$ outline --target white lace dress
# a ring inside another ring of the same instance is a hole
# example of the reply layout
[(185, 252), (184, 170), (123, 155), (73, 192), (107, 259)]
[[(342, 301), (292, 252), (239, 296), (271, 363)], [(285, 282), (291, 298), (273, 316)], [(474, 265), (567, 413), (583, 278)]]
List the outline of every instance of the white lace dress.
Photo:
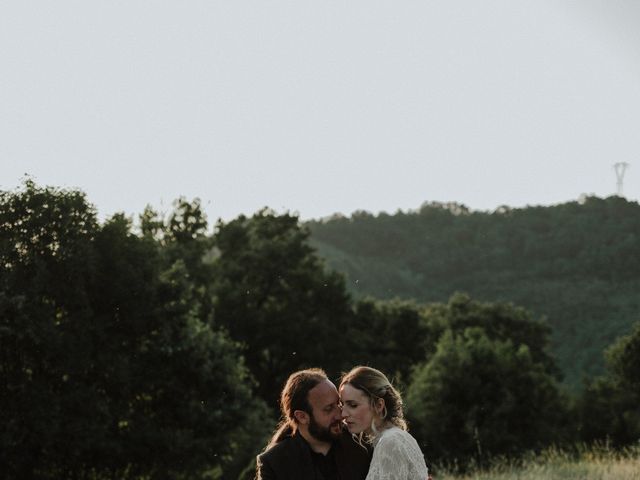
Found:
[(397, 427), (392, 427), (380, 433), (374, 441), (374, 449), (372, 459), (366, 480), (427, 480), (428, 472), (422, 452), (415, 439), (407, 432)]

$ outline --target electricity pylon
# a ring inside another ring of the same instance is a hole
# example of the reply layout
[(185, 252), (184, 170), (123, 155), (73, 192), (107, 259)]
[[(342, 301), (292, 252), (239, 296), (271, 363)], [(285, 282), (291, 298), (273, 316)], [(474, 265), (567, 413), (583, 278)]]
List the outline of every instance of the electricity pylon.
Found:
[(623, 182), (624, 174), (629, 164), (625, 162), (619, 162), (614, 165), (614, 169), (616, 174), (617, 180), (617, 195), (621, 197), (623, 196)]

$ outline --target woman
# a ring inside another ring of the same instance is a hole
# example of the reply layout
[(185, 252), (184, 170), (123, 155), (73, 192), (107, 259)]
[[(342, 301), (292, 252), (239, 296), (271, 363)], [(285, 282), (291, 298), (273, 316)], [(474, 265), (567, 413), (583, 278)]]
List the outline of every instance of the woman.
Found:
[(342, 405), (342, 417), (350, 433), (359, 437), (360, 442), (364, 439), (372, 444), (374, 448), (372, 460), (366, 480), (424, 480), (428, 478), (428, 472), (423, 455), (416, 441), (408, 432), (402, 409), (402, 400), (399, 393), (391, 384), (383, 373), (370, 367), (358, 366), (342, 377), (339, 389)]

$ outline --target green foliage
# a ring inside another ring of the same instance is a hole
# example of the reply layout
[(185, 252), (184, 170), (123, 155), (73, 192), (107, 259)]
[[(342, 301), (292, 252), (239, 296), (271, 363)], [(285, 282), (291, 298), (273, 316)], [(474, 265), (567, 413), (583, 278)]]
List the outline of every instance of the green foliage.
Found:
[(616, 446), (636, 444), (640, 435), (640, 324), (636, 324), (631, 334), (621, 337), (606, 351), (607, 374), (593, 380), (588, 383), (580, 402), (581, 423), (582, 429), (581, 433), (583, 440), (591, 442), (595, 440), (604, 440), (612, 442)]
[[(573, 419), (568, 400), (557, 390), (560, 374), (550, 351), (550, 326), (544, 320), (532, 320), (545, 311), (553, 324), (564, 329), (556, 336), (556, 352), (574, 352), (578, 345), (587, 352), (576, 357), (585, 370), (594, 355), (593, 347), (626, 330), (627, 317), (638, 308), (634, 237), (624, 234), (636, 220), (627, 220), (636, 207), (618, 199), (589, 199), (585, 205), (567, 204), (552, 209), (501, 210), (493, 214), (476, 213), (456, 204), (427, 205), (414, 214), (379, 215), (358, 212), (351, 219), (335, 218), (325, 224), (312, 223), (316, 245), (339, 261), (348, 274), (348, 286), (359, 298), (352, 302), (342, 274), (328, 270), (310, 243), (309, 232), (295, 216), (264, 211), (226, 223), (218, 222), (215, 235), (207, 232), (207, 220), (199, 201), (180, 198), (166, 217), (147, 207), (140, 218), (139, 229), (119, 213), (101, 224), (82, 192), (39, 187), (27, 180), (20, 191), (0, 193), (0, 463), (7, 478), (252, 478), (255, 454), (260, 452), (275, 423), (276, 398), (285, 379), (294, 369), (321, 366), (333, 377), (356, 364), (368, 364), (386, 371), (404, 391), (412, 429), (431, 459), (481, 462), (568, 439)], [(588, 385), (580, 409), (583, 440), (608, 438), (625, 445), (640, 437), (640, 327), (608, 350), (609, 375)], [(588, 328), (594, 319), (612, 319), (595, 334)], [(563, 351), (557, 341), (570, 334), (577, 342)], [(444, 304), (388, 299), (398, 295)], [(584, 229), (558, 232), (558, 224)], [(534, 313), (502, 300), (535, 307)]]
[(96, 221), (95, 212), (80, 192), (38, 187), (28, 180), (20, 192), (0, 192), (0, 375), (2, 379), (0, 457), (5, 478), (181, 478), (202, 473), (220, 466), (235, 446), (228, 438), (239, 438), (238, 429), (253, 410), (259, 408), (250, 397), (250, 378), (236, 347), (224, 333), (214, 330), (201, 314), (196, 285), (192, 281), (185, 260), (167, 261), (157, 240), (147, 235), (134, 236), (129, 220), (118, 214), (101, 226)]
[(580, 422), (580, 434), (583, 441), (590, 443), (597, 441), (606, 441), (617, 447), (635, 444), (640, 436), (640, 399), (623, 386), (608, 376), (601, 376), (589, 382), (579, 402)]
[(463, 465), (471, 461), (482, 463), (497, 455), (514, 455), (529, 449), (541, 447), (559, 438), (559, 427), (564, 421), (566, 409), (553, 377), (548, 374), (543, 364), (535, 361), (528, 347), (524, 344), (516, 345), (510, 340), (491, 339), (481, 327), (468, 327), (458, 333), (448, 329), (442, 336), (431, 359), (417, 368), (406, 398), (412, 429), (430, 458), (443, 463), (456, 461)]
[(553, 351), (568, 383), (577, 388), (585, 374), (603, 373), (602, 350), (630, 328), (640, 308), (640, 244), (640, 206), (617, 196), (603, 199), (590, 197), (583, 202), (572, 202), (549, 207), (529, 207), (521, 209), (502, 207), (491, 213), (471, 211), (460, 204), (425, 204), (418, 211), (373, 215), (361, 211), (349, 218), (336, 216), (326, 221), (308, 222), (312, 243), (330, 266), (346, 275), (346, 283), (353, 294), (359, 297), (372, 296), (379, 299), (402, 298), (425, 302), (445, 302), (456, 291), (466, 292), (475, 299), (508, 302), (523, 306), (538, 316), (545, 316), (553, 330)]
[(194, 287), (193, 294), (196, 298), (199, 308), (198, 315), (210, 321), (212, 314), (212, 291), (213, 269), (211, 255), (213, 247), (213, 240), (207, 233), (208, 221), (198, 198), (190, 202), (181, 197), (173, 203), (173, 210), (166, 219), (162, 217), (148, 205), (140, 217), (140, 227), (143, 237), (156, 242), (165, 267), (169, 267), (176, 262), (183, 263), (190, 280)]
[(606, 352), (607, 363), (611, 371), (618, 381), (626, 386), (629, 391), (635, 394), (640, 398), (640, 323), (637, 323), (634, 328), (631, 334), (621, 337)]
[(231, 444), (230, 453), (223, 458), (222, 471), (221, 477), (226, 480), (253, 480), (256, 472), (256, 455), (264, 449), (272, 434), (277, 421), (273, 413), (264, 402), (256, 402), (255, 406), (249, 411), (246, 419), (240, 427), (234, 431), (229, 431), (230, 435), (223, 435)]
[(276, 409), (278, 393), (288, 375), (297, 369), (321, 365), (329, 372), (336, 373), (350, 365), (348, 344), (344, 332), (351, 314), (349, 299), (341, 276), (325, 270), (323, 265), (307, 242), (308, 232), (300, 226), (296, 217), (287, 214), (278, 216), (265, 209), (249, 218), (242, 216), (226, 224), (218, 223), (216, 237), (214, 322), (229, 331), (231, 337), (245, 344), (244, 353), (248, 366), (258, 382), (256, 392)]
[(528, 311), (510, 304), (477, 302), (464, 294), (454, 294), (447, 304), (433, 304), (425, 306), (420, 313), (422, 320), (424, 357), (414, 368), (406, 398), (412, 431), (422, 443), (425, 452), (437, 463), (458, 462), (462, 467), (473, 462), (483, 464), (498, 455), (514, 455), (555, 442), (565, 441), (570, 437), (574, 419), (569, 413), (568, 399), (560, 392), (557, 383), (558, 369), (548, 352), (550, 330), (544, 322), (533, 320)]
[[(463, 333), (467, 328), (480, 327), (491, 340), (509, 341), (518, 346), (526, 346), (534, 361), (544, 366), (546, 372), (555, 376), (561, 375), (554, 360), (549, 354), (551, 330), (546, 322), (542, 320), (533, 320), (529, 311), (511, 304), (497, 302), (492, 303), (474, 301), (467, 294), (457, 293), (452, 295), (447, 304), (438, 303), (429, 305), (423, 310), (423, 315), (426, 319), (433, 338), (438, 339), (447, 329), (455, 333)], [(429, 346), (435, 348), (435, 343)]]
[(393, 379), (396, 386), (403, 386), (408, 383), (412, 366), (425, 358), (425, 352), (433, 340), (418, 306), (410, 302), (392, 301), (375, 301), (371, 299), (359, 300), (355, 305), (353, 319), (351, 323), (348, 336), (351, 343), (350, 351), (355, 354), (355, 364), (368, 364), (382, 369)]

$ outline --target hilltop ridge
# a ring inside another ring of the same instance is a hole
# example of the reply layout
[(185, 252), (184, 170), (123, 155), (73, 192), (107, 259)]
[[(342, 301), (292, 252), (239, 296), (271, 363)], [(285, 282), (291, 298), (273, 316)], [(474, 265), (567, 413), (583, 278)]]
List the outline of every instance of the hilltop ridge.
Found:
[(537, 317), (546, 318), (553, 330), (553, 349), (568, 384), (578, 388), (584, 377), (601, 373), (603, 368), (602, 352), (615, 338), (628, 332), (633, 322), (640, 319), (640, 204), (615, 196), (602, 198), (587, 196), (578, 200), (551, 206), (535, 206), (520, 208), (500, 207), (493, 212), (473, 211), (458, 203), (425, 203), (416, 211), (373, 214), (360, 210), (347, 217), (339, 215), (306, 223), (311, 232), (311, 241), (330, 267), (345, 274), (350, 291), (355, 297), (370, 296), (378, 298), (411, 298), (421, 302), (443, 302), (454, 292), (466, 292), (475, 298), (490, 301), (508, 301), (528, 308)]

